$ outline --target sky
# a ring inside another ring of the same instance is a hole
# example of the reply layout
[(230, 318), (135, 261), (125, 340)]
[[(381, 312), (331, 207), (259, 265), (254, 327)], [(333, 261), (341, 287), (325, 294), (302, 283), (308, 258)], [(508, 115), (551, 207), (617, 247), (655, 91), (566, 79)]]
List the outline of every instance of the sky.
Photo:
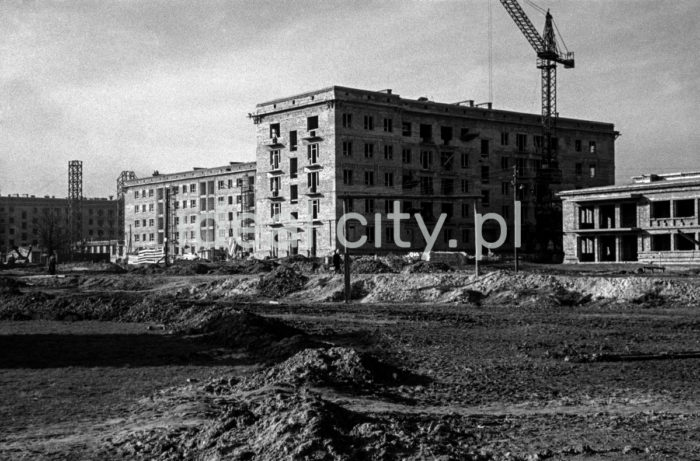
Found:
[[(255, 156), (255, 126), (247, 116), (257, 103), (335, 85), (374, 90), (389, 88), (405, 98), (427, 97), (437, 102), (489, 101), (489, 43), (492, 47), (493, 101), (495, 108), (540, 113), (540, 78), (533, 51), (498, 0), (361, 0), (135, 1), (17, 1), (0, 1), (0, 144), (0, 194), (67, 195), (68, 161), (83, 160), (84, 196), (103, 197), (116, 194), (116, 179), (122, 170), (133, 170), (139, 176), (223, 165), (231, 161), (253, 161)], [(536, 0), (537, 6), (550, 9), (568, 49), (576, 53), (576, 69), (558, 69), (558, 109), (561, 116), (611, 122), (621, 134), (616, 143), (616, 181), (626, 183), (633, 174), (700, 170), (700, 57), (700, 1), (690, 0)], [(545, 17), (523, 0), (521, 5), (541, 32)], [(493, 39), (489, 41), (489, 16)]]

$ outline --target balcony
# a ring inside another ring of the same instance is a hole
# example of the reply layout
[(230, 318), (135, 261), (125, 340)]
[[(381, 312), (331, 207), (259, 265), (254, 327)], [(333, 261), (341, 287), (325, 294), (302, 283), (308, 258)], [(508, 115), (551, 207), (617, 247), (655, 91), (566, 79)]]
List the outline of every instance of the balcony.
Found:
[(689, 217), (677, 217), (655, 218), (651, 218), (649, 222), (649, 227), (654, 228), (668, 228), (698, 226), (698, 221), (697, 217), (691, 216)]
[(281, 168), (281, 162), (277, 161), (274, 161), (270, 166), (270, 170), (267, 172), (268, 176), (277, 176), (282, 174), (283, 172)]
[(263, 145), (264, 145), (271, 148), (276, 148), (284, 146), (283, 142), (283, 138), (279, 136), (274, 136), (270, 138), (263, 141)]
[(270, 191), (268, 196), (267, 199), (271, 201), (283, 201), (284, 199), (279, 189), (274, 189)]
[(315, 162), (308, 165), (304, 166), (304, 170), (307, 172), (317, 171), (323, 169), (323, 166), (317, 162)]
[(313, 187), (308, 187), (303, 193), (307, 196), (318, 196), (322, 195), (320, 191), (319, 190), (318, 186), (311, 186)]
[(305, 141), (309, 142), (321, 140), (323, 138), (320, 136), (320, 132), (318, 129), (308, 130), (307, 133), (301, 138)]

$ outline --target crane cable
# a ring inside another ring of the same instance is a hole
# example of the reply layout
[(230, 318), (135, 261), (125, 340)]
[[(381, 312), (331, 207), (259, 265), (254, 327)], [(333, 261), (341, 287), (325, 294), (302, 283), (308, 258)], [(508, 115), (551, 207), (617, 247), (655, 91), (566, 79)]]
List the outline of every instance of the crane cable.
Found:
[(492, 0), (488, 0), (488, 42), (489, 78), (489, 84), (488, 88), (489, 94), (489, 102), (493, 103), (493, 40), (493, 32), (492, 9)]

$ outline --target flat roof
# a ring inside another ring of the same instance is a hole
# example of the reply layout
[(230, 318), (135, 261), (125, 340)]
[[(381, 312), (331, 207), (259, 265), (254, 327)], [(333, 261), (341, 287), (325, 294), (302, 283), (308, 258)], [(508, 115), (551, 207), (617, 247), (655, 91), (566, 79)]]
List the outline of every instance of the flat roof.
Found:
[[(299, 107), (322, 104), (336, 99), (360, 102), (356, 100), (348, 99), (349, 93), (370, 97), (362, 101), (373, 104), (395, 105), (438, 112), (443, 115), (450, 116), (478, 115), (482, 118), (485, 113), (520, 116), (539, 123), (542, 114), (536, 114), (483, 107), (476, 107), (471, 100), (469, 105), (464, 105), (465, 100), (458, 103), (445, 103), (433, 101), (426, 98), (414, 99), (403, 98), (389, 89), (381, 90), (367, 90), (336, 85), (279, 98), (256, 104), (255, 115), (261, 116), (272, 113), (293, 110)], [(558, 117), (557, 122), (588, 124), (593, 126), (581, 127), (581, 129), (604, 128), (614, 131), (614, 123), (562, 117)], [(284, 105), (284, 107), (277, 107), (277, 105)], [(318, 95), (324, 97), (317, 99)]]
[(700, 172), (677, 172), (679, 173), (659, 174), (649, 174), (637, 176), (632, 178), (634, 182), (626, 184), (594, 187), (582, 189), (566, 190), (557, 193), (558, 196), (566, 197), (609, 194), (630, 193), (653, 190), (662, 190), (683, 187), (691, 187), (696, 186), (700, 187)]
[(231, 174), (248, 172), (256, 170), (256, 162), (232, 162), (227, 165), (217, 167), (205, 168), (200, 168), (196, 167), (191, 170), (180, 172), (164, 174), (158, 174), (154, 176), (133, 179), (125, 181), (124, 186), (125, 188), (142, 185), (150, 184), (154, 184), (172, 181), (190, 179), (199, 179), (205, 177)]

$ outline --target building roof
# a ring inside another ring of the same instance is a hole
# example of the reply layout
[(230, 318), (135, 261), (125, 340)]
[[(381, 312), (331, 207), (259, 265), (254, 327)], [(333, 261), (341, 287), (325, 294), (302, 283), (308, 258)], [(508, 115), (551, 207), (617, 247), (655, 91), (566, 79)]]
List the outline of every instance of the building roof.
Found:
[(230, 174), (235, 173), (243, 173), (256, 170), (256, 162), (231, 162), (227, 165), (208, 168), (202, 168), (196, 167), (189, 171), (165, 174), (155, 174), (152, 176), (142, 178), (138, 178), (125, 181), (124, 186), (125, 188), (150, 184), (155, 184), (186, 179), (198, 179), (213, 176)]
[[(390, 89), (377, 91), (360, 89), (341, 86), (330, 86), (324, 88), (272, 100), (257, 104), (255, 113), (249, 115), (253, 118), (258, 118), (273, 113), (290, 111), (305, 106), (325, 104), (337, 100), (360, 102), (370, 105), (399, 106), (404, 109), (443, 114), (449, 116), (458, 116), (482, 119), (486, 118), (495, 121), (500, 121), (541, 124), (541, 115), (521, 112), (493, 109), (491, 103), (477, 104), (470, 100), (453, 103), (444, 103), (432, 101), (424, 97), (414, 100), (401, 97)], [(556, 121), (567, 125), (567, 128), (574, 128), (583, 130), (614, 131), (614, 125), (610, 123), (560, 117)]]
[(633, 177), (632, 182), (627, 184), (587, 188), (583, 189), (569, 190), (561, 191), (557, 195), (563, 197), (571, 197), (593, 195), (612, 194), (642, 192), (644, 191), (669, 189), (681, 187), (696, 186), (700, 187), (700, 171), (694, 172), (680, 172), (664, 174), (646, 174)]

